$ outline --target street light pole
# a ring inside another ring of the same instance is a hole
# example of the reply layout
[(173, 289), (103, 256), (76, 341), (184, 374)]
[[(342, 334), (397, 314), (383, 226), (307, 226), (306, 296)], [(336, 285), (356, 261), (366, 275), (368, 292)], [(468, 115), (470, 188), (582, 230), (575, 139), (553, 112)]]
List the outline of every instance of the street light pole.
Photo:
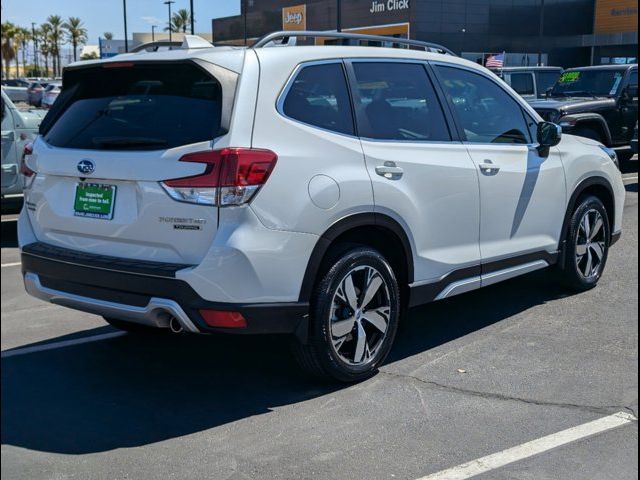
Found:
[(172, 39), (172, 32), (171, 15), (172, 17), (171, 10), (171, 5), (176, 2), (172, 0), (165, 0), (167, 1), (162, 2), (168, 6), (168, 13), (169, 25), (168, 23), (169, 31), (169, 40), (171, 43)]
[(151, 25), (152, 41), (153, 42), (155, 42), (155, 31), (156, 25)]
[(191, 35), (195, 35), (195, 27), (194, 22), (195, 24), (194, 15), (194, 0), (190, 0), (190, 27)]
[(247, 17), (248, 13), (247, 8), (248, 8), (246, 0), (242, 0), (243, 2), (242, 11), (243, 9), (243, 16), (244, 28), (243, 26), (244, 34), (244, 45), (246, 46), (248, 43), (247, 21)]
[(538, 66), (542, 66), (542, 42), (544, 37), (545, 17), (545, 0), (541, 0), (541, 8), (539, 22), (539, 27), (538, 50)]
[(341, 4), (342, 4), (341, 0), (337, 0), (336, 7), (337, 11), (336, 16), (337, 26), (336, 24), (337, 29), (337, 33), (342, 31), (342, 8)]
[(38, 63), (38, 42), (35, 30), (35, 26), (36, 24), (37, 23), (33, 22), (31, 23), (32, 29), (33, 50), (34, 56), (34, 67), (37, 73), (35, 75), (40, 76), (39, 68)]
[(126, 0), (123, 0), (123, 6), (124, 26), (124, 30), (125, 52), (128, 52), (128, 41), (127, 20)]

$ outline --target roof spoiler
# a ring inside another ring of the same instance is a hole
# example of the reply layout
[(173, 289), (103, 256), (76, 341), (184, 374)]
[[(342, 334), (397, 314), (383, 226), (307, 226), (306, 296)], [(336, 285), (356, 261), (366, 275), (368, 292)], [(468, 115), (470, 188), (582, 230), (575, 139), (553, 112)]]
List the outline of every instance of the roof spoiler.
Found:
[(145, 43), (137, 46), (132, 49), (130, 53), (151, 52), (156, 52), (161, 48), (168, 48), (169, 50), (184, 49), (195, 49), (212, 48), (214, 45), (201, 37), (196, 35), (184, 35), (183, 41), (173, 41), (163, 40)]

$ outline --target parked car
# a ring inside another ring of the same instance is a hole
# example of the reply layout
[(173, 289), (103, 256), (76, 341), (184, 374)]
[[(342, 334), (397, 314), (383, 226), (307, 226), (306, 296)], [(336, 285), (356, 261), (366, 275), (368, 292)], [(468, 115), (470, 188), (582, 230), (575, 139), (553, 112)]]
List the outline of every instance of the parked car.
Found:
[(7, 87), (27, 87), (29, 83), (27, 80), (21, 79), (4, 79), (1, 81), (1, 85)]
[(47, 82), (33, 81), (35, 82), (31, 82), (27, 88), (27, 94), (28, 98), (27, 100), (29, 104), (36, 107), (40, 107), (42, 103), (42, 99), (44, 90), (48, 84)]
[(3, 86), (2, 91), (2, 132), (1, 163), (1, 194), (3, 200), (10, 197), (21, 196), (23, 184), (19, 171), (20, 159), (25, 145), (34, 140), (43, 115), (36, 112), (22, 111), (18, 109), (7, 95)]
[(563, 71), (562, 67), (507, 67), (493, 71), (499, 76), (526, 100), (532, 100), (545, 97), (547, 91), (556, 83)]
[(53, 82), (48, 84), (44, 89), (42, 96), (41, 107), (47, 109), (51, 108), (57, 99), (61, 91), (62, 87), (62, 82)]
[(558, 81), (548, 93), (547, 99), (531, 102), (535, 109), (546, 120), (560, 124), (565, 132), (595, 140), (609, 147), (629, 149), (635, 125), (638, 119), (638, 65), (612, 65), (571, 69), (564, 72)]
[[(291, 334), (299, 363), (314, 374), (348, 382), (366, 379), (383, 363), (392, 346), (402, 310), (460, 294), (537, 270), (551, 267), (572, 290), (595, 288), (606, 266), (609, 249), (621, 235), (625, 188), (610, 151), (593, 140), (563, 134), (559, 126), (542, 120), (531, 106), (487, 70), (472, 62), (447, 54), (444, 47), (408, 40), (380, 37), (380, 44), (408, 44), (415, 49), (343, 46), (267, 47), (301, 33), (279, 32), (260, 39), (252, 48), (199, 47), (168, 52), (125, 54), (64, 69), (65, 102), (47, 115), (25, 164), (28, 182), (18, 228), (25, 285), (31, 296), (102, 316), (117, 329), (142, 331), (160, 328), (197, 333)], [(321, 32), (312, 35), (354, 41), (358, 35)]]

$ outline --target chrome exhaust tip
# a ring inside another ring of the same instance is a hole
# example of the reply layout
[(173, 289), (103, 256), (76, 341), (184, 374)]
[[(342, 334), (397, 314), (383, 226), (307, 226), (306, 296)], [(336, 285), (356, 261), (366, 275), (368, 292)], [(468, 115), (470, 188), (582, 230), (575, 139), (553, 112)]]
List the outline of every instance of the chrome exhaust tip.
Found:
[(169, 322), (169, 327), (172, 333), (177, 334), (183, 333), (184, 329), (182, 325), (179, 320), (175, 317), (171, 317), (170, 321)]

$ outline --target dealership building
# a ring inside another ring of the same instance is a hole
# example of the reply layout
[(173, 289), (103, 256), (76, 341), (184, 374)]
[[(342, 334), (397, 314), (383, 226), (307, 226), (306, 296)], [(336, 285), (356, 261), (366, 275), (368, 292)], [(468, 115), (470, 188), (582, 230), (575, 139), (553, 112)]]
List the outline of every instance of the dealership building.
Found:
[[(241, 0), (242, 12), (237, 16), (212, 20), (212, 35), (214, 43), (235, 44), (248, 44), (264, 34), (278, 30), (340, 31), (408, 38), (439, 43), (471, 60), (482, 63), (491, 55), (506, 52), (506, 66), (545, 64), (568, 67), (592, 64), (636, 63), (638, 36), (638, 0), (340, 0), (308, 0), (306, 4), (298, 0)], [(333, 41), (328, 39), (317, 39), (316, 43)]]

